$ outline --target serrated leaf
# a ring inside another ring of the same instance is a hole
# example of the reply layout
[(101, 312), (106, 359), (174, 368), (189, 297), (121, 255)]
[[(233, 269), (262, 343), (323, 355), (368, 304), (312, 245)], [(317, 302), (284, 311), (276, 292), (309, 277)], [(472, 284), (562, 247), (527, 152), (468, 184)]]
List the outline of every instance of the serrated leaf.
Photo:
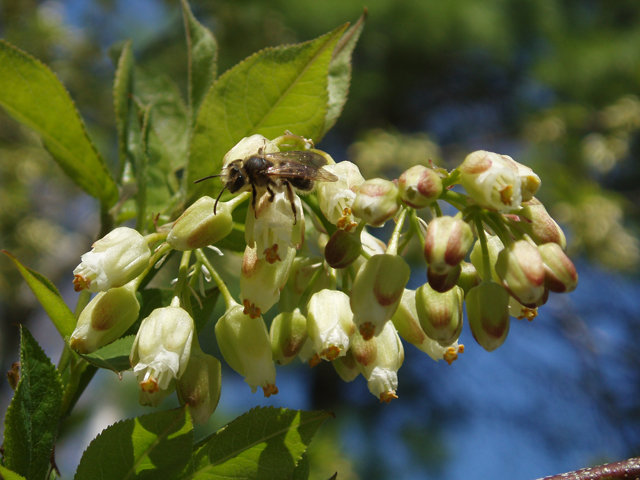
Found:
[(216, 77), (218, 46), (214, 36), (210, 31), (196, 20), (186, 0), (182, 0), (182, 8), (187, 41), (189, 102), (192, 118), (194, 122), (201, 104)]
[(0, 480), (27, 480), (22, 476), (10, 470), (5, 467), (0, 465)]
[(102, 480), (145, 479), (156, 480), (177, 478), (178, 473), (183, 469), (191, 456), (193, 439), (193, 428), (190, 416), (185, 408), (154, 413), (119, 422), (107, 428), (91, 442), (82, 457), (74, 480)]
[(30, 480), (35, 479), (44, 479), (49, 470), (52, 451), (57, 433), (62, 404), (63, 386), (57, 370), (25, 327), (21, 327), (20, 369), (21, 373), (19, 382), (5, 418), (4, 458), (6, 467)]
[(348, 29), (335, 47), (329, 66), (328, 89), (329, 98), (328, 103), (328, 109), (325, 118), (325, 124), (320, 139), (333, 127), (341, 113), (348, 96), (351, 78), (351, 61), (352, 53), (362, 32), (368, 13), (366, 9), (363, 14), (355, 24)]
[(108, 170), (104, 161), (89, 138), (84, 124), (69, 94), (53, 72), (41, 62), (3, 40), (0, 40), (0, 105), (15, 119), (33, 129), (41, 135), (48, 150), (67, 175), (81, 188), (90, 195), (100, 200), (103, 207), (110, 207), (115, 204), (118, 198), (117, 187)]
[(63, 339), (67, 338), (73, 333), (76, 323), (76, 319), (74, 315), (65, 303), (57, 289), (50, 280), (39, 273), (24, 266), (15, 257), (5, 250), (0, 250), (4, 253), (12, 260), (46, 312)]
[(185, 480), (224, 479), (228, 478), (241, 479), (279, 480), (291, 477), (297, 464), (319, 426), (329, 417), (333, 415), (329, 412), (308, 412), (268, 407), (263, 408), (257, 407), (238, 418), (203, 442), (199, 444), (185, 474), (180, 479)]
[(130, 115), (131, 97), (133, 86), (133, 79), (134, 59), (131, 39), (125, 42), (120, 53), (115, 74), (113, 93), (114, 101), (114, 106), (118, 136), (120, 163), (118, 178), (121, 178), (127, 158), (127, 135)]
[(347, 27), (345, 25), (314, 40), (299, 44), (266, 49), (251, 56), (222, 75), (213, 86), (203, 101), (195, 123), (190, 148), (186, 180), (187, 203), (191, 203), (200, 196), (211, 192), (211, 186), (204, 183), (192, 183), (205, 176), (220, 172), (224, 155), (242, 138), (254, 134), (261, 134), (268, 138), (275, 138), (287, 130), (310, 139), (318, 139), (323, 132), (328, 103), (327, 80), (329, 65), (334, 47)]
[(301, 458), (294, 470), (289, 480), (308, 480), (310, 473), (310, 467), (308, 457), (306, 452), (303, 453)]
[(117, 373), (130, 369), (129, 357), (135, 337), (134, 335), (129, 335), (121, 338), (110, 344), (105, 346), (90, 354), (81, 356), (86, 360), (97, 367), (111, 370)]

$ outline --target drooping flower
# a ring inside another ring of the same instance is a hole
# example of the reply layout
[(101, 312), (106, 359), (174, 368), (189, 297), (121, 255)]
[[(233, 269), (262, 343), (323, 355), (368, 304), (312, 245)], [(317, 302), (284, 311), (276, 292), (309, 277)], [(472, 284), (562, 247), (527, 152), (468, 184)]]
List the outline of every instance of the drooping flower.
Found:
[(339, 163), (331, 165), (327, 165), (323, 168), (338, 176), (338, 181), (334, 182), (318, 182), (317, 187), (317, 195), (320, 208), (326, 218), (340, 229), (350, 232), (358, 225), (351, 209), (358, 189), (364, 180), (357, 166), (350, 162), (344, 161)]
[(307, 310), (307, 330), (309, 338), (313, 343), (315, 353), (325, 360), (333, 360), (346, 354), (350, 344), (349, 340), (356, 328), (353, 322), (353, 315), (349, 303), (349, 297), (341, 291), (326, 289), (316, 293), (310, 298)]
[(174, 223), (172, 228), (167, 237), (167, 243), (177, 250), (183, 251), (206, 247), (214, 244), (228, 235), (233, 229), (232, 207), (229, 202), (218, 204), (214, 215), (214, 207), (217, 201), (212, 198), (204, 195), (188, 208), (183, 213)]

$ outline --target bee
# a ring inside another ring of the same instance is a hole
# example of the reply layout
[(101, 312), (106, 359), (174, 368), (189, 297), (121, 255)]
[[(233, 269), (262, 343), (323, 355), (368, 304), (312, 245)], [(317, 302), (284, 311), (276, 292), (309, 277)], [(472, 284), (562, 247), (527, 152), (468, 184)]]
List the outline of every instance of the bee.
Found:
[(197, 183), (210, 178), (220, 177), (224, 185), (214, 204), (214, 215), (220, 197), (225, 190), (234, 193), (251, 188), (252, 192), (252, 204), (255, 213), (256, 198), (259, 190), (268, 192), (270, 203), (275, 199), (275, 190), (285, 189), (294, 215), (294, 224), (297, 223), (297, 213), (294, 198), (294, 190), (301, 193), (308, 193), (314, 190), (316, 181), (333, 182), (338, 180), (337, 176), (323, 168), (327, 163), (326, 158), (317, 153), (309, 151), (290, 151), (265, 153), (261, 147), (256, 154), (243, 159), (237, 159), (230, 162), (225, 166), (220, 174), (205, 177), (194, 182)]

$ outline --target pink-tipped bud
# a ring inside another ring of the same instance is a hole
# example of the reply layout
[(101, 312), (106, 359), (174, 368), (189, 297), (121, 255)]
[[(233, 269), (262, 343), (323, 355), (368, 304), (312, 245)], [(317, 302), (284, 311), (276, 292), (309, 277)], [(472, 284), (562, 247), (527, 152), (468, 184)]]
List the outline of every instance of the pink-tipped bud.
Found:
[(512, 296), (525, 306), (536, 306), (536, 302), (544, 295), (545, 270), (541, 255), (537, 248), (526, 240), (518, 240), (505, 247), (498, 255), (495, 267), (497, 275), (500, 279), (502, 284)]
[(509, 294), (502, 286), (492, 281), (484, 281), (479, 285), (471, 289), (466, 297), (467, 316), (472, 333), (477, 342), (487, 351), (493, 351), (505, 342), (508, 333), (510, 324), (509, 311)]
[(544, 285), (550, 291), (558, 293), (567, 293), (572, 291), (577, 287), (578, 279), (578, 275), (574, 265), (559, 245), (552, 243), (548, 243), (537, 247), (540, 253), (544, 264), (545, 276)]
[(365, 181), (360, 186), (351, 209), (354, 215), (374, 227), (381, 227), (388, 220), (394, 217), (397, 212), (399, 207), (398, 198), (398, 187), (388, 180), (377, 178)]
[(332, 268), (341, 269), (348, 267), (361, 255), (362, 249), (362, 245), (359, 233), (349, 233), (344, 230), (337, 230), (331, 237), (325, 247), (325, 258), (327, 262)]
[(459, 338), (461, 332), (463, 320), (462, 313), (462, 307), (464, 294), (461, 288), (456, 286), (452, 289), (445, 293), (441, 293), (434, 291), (427, 283), (416, 290), (416, 307), (419, 320), (423, 330), (428, 336), (443, 346), (449, 346)]
[(511, 222), (530, 236), (533, 241), (539, 245), (550, 243), (556, 243), (564, 250), (566, 247), (566, 238), (562, 230), (552, 217), (548, 213), (545, 207), (539, 200), (534, 197), (530, 201), (523, 203), (522, 208), (517, 214), (516, 220), (510, 218)]
[(443, 191), (443, 186), (441, 177), (433, 169), (420, 165), (415, 165), (402, 173), (398, 180), (398, 188), (401, 201), (410, 207), (415, 208), (423, 208), (436, 201)]
[(462, 270), (460, 265), (457, 265), (444, 274), (438, 274), (433, 271), (430, 266), (427, 269), (427, 277), (429, 285), (436, 291), (442, 293), (449, 291), (457, 284)]
[(460, 264), (473, 244), (474, 237), (470, 227), (466, 222), (458, 218), (447, 216), (442, 216), (434, 219), (430, 222), (426, 233), (424, 253), (427, 262), (434, 273), (439, 274), (447, 273), (450, 269)]

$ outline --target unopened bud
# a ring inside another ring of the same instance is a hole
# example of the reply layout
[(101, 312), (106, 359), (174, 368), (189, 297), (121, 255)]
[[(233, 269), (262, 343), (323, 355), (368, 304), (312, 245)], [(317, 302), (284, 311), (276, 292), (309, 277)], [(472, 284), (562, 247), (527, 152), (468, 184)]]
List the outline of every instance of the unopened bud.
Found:
[(286, 365), (295, 359), (308, 337), (307, 332), (307, 320), (298, 308), (291, 312), (282, 312), (275, 317), (272, 322), (269, 330), (273, 358), (276, 364), (281, 365)]
[(394, 217), (399, 208), (398, 197), (398, 188), (390, 181), (379, 178), (376, 178), (365, 181), (359, 188), (357, 194), (351, 209), (354, 215), (374, 227), (381, 227), (388, 220)]
[(362, 250), (362, 246), (359, 233), (349, 233), (344, 230), (337, 230), (331, 237), (325, 247), (325, 258), (327, 262), (332, 268), (341, 269), (348, 267), (361, 255)]
[(462, 270), (460, 265), (457, 265), (443, 274), (434, 273), (430, 266), (427, 269), (427, 277), (429, 285), (436, 291), (443, 293), (452, 289), (458, 282)]
[(181, 216), (177, 219), (167, 237), (167, 243), (177, 250), (184, 251), (202, 248), (214, 244), (229, 235), (233, 229), (232, 208), (230, 204), (221, 202), (215, 207), (216, 201), (211, 197), (203, 196), (183, 212)]
[(480, 279), (477, 273), (476, 269), (473, 264), (465, 261), (461, 262), (461, 270), (457, 285), (463, 289), (465, 296), (469, 291), (472, 288), (480, 284)]
[(477, 342), (487, 351), (493, 351), (505, 342), (508, 333), (510, 324), (509, 311), (509, 293), (500, 285), (492, 281), (484, 281), (479, 285), (471, 289), (466, 297), (467, 316), (472, 333)]
[(384, 325), (394, 314), (400, 302), (402, 294), (410, 276), (410, 268), (402, 257), (386, 254), (372, 256), (363, 267), (357, 273), (350, 295), (350, 303), (354, 316), (354, 321), (363, 337), (367, 340), (380, 333)]
[(125, 286), (98, 293), (84, 309), (80, 315), (76, 327), (69, 340), (69, 346), (79, 353), (84, 354), (91, 353), (121, 337), (138, 318), (140, 306), (136, 296), (136, 288), (131, 282)]
[(398, 180), (399, 196), (403, 203), (413, 208), (423, 208), (436, 201), (443, 191), (443, 186), (441, 177), (433, 169), (420, 165), (415, 165), (402, 173)]
[(474, 237), (470, 226), (462, 219), (449, 216), (442, 216), (434, 219), (429, 223), (425, 239), (425, 245), (424, 250), (425, 258), (429, 266), (433, 273), (441, 275), (446, 273), (454, 267), (460, 264), (472, 246)]
[(545, 207), (539, 200), (534, 197), (530, 201), (523, 203), (522, 208), (516, 215), (517, 222), (511, 218), (510, 221), (520, 229), (530, 236), (533, 241), (539, 245), (550, 243), (556, 243), (564, 250), (566, 247), (566, 238), (562, 230), (552, 217), (548, 213)]
[(534, 306), (544, 293), (545, 270), (541, 255), (537, 248), (526, 240), (518, 240), (505, 247), (498, 255), (495, 267), (496, 273), (501, 280), (503, 287), (507, 289), (510, 294), (525, 306)]
[(176, 383), (176, 391), (180, 405), (189, 405), (189, 410), (194, 422), (198, 424), (206, 424), (217, 407), (220, 398), (221, 388), (221, 362), (211, 355), (205, 354), (198, 345), (193, 346), (187, 367), (184, 373)]
[(459, 338), (461, 332), (463, 320), (462, 313), (462, 307), (464, 294), (461, 288), (456, 286), (452, 289), (445, 293), (441, 293), (434, 291), (427, 283), (416, 290), (416, 307), (419, 320), (423, 330), (428, 336), (443, 346), (449, 346)]
[(544, 284), (550, 291), (558, 293), (567, 293), (572, 291), (577, 287), (578, 277), (575, 267), (573, 263), (564, 252), (560, 246), (554, 243), (548, 243), (537, 247), (540, 253), (544, 264), (545, 275)]

